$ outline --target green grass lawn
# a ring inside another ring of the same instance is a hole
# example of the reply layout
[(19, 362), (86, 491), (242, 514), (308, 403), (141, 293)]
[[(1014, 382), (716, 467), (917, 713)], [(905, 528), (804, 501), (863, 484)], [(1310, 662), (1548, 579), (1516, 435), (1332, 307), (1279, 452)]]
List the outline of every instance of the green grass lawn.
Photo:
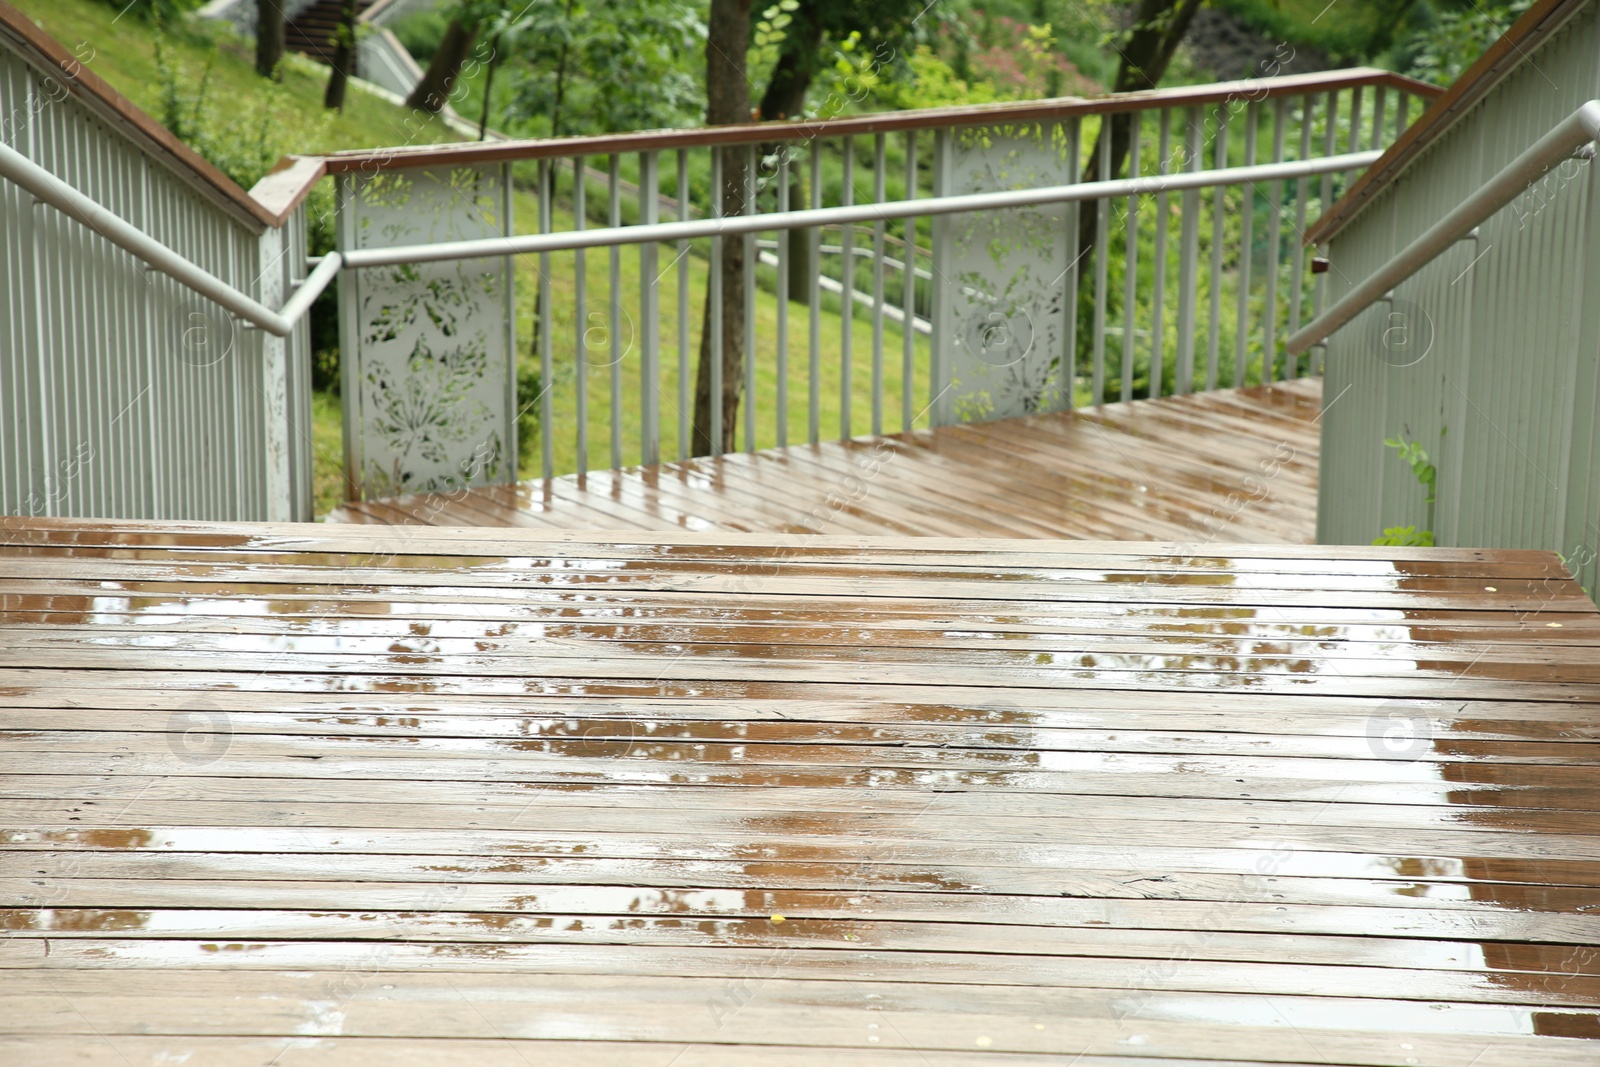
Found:
[[(621, 338), (620, 354), (610, 345), (610, 249), (585, 252), (586, 305), (584, 326), (580, 327), (576, 300), (577, 258), (570, 252), (550, 256), (552, 319), (551, 446), (556, 474), (576, 471), (578, 448), (578, 378), (586, 379), (589, 467), (611, 464), (611, 392), (614, 377), (620, 392), (621, 465), (638, 464), (641, 453), (643, 351), (640, 343), (641, 249), (618, 248)], [(675, 246), (660, 246), (656, 254), (658, 275), (661, 456), (665, 462), (679, 458), (678, 439), (680, 366), (688, 365), (690, 398), (698, 355), (709, 264), (703, 253), (685, 256), (689, 277), (689, 343), (686, 361), (679, 349), (679, 253)], [(778, 303), (772, 268), (761, 268), (765, 277), (756, 292), (756, 448), (778, 445)], [(819, 317), (819, 434), (823, 440), (841, 437), (841, 342), (844, 326), (837, 298), (825, 296)], [(810, 308), (793, 301), (788, 306), (787, 396), (787, 442), (794, 443), (808, 439)], [(871, 432), (872, 326), (870, 309), (857, 305), (852, 318), (852, 435)], [(903, 336), (898, 325), (886, 319), (883, 328), (884, 427), (893, 431), (901, 428)], [(538, 368), (533, 329), (540, 259), (528, 255), (517, 260), (518, 340), (523, 364)], [(928, 342), (916, 337), (913, 379), (913, 413), (921, 413), (928, 401)], [(537, 439), (524, 445), (522, 477), (539, 475), (541, 444)], [(518, 194), (518, 232), (529, 232), (536, 217), (531, 197)], [(557, 210), (555, 227), (568, 228), (572, 217)], [(870, 283), (870, 272), (857, 270), (858, 288)], [(740, 413), (740, 444), (744, 441), (744, 412)]]
[[(223, 23), (197, 19), (161, 34), (170, 59), (196, 86), (209, 67), (208, 102), (225, 118), (257, 118), (264, 108), (277, 123), (284, 151), (309, 153), (344, 148), (458, 139), (441, 123), (407, 123), (411, 113), (368, 94), (350, 91), (343, 112), (327, 112), (321, 104), (327, 76), (285, 63), (280, 90), (254, 72), (253, 43), (235, 36)], [(159, 121), (163, 115), (163, 85), (156, 59), (157, 26), (131, 13), (118, 17), (120, 6), (97, 0), (17, 0), (14, 5), (68, 49), (83, 57), (85, 66)]]

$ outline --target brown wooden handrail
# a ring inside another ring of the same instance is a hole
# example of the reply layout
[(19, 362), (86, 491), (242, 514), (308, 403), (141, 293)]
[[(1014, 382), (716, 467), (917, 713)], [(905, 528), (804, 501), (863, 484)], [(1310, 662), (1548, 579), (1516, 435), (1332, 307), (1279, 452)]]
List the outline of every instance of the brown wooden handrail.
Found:
[(665, 151), (709, 146), (802, 141), (818, 137), (871, 134), (978, 124), (1045, 121), (1162, 108), (1198, 107), (1235, 101), (1306, 95), (1367, 86), (1382, 86), (1430, 99), (1444, 91), (1436, 86), (1378, 68), (1359, 67), (1336, 71), (1257, 78), (1108, 95), (878, 113), (834, 119), (782, 121), (546, 139), (418, 145), (344, 151), (317, 157), (289, 156), (251, 191), (269, 210), (286, 215), (309, 191), (310, 185), (327, 174), (380, 171), (392, 168), (533, 160), (644, 151)]
[(1432, 105), (1390, 145), (1384, 156), (1366, 170), (1305, 234), (1305, 244), (1322, 244), (1355, 218), (1364, 207), (1461, 116), (1490, 92), (1509, 71), (1525, 60), (1526, 56), (1581, 8), (1588, 0), (1538, 0), (1447, 89), (1434, 89)]

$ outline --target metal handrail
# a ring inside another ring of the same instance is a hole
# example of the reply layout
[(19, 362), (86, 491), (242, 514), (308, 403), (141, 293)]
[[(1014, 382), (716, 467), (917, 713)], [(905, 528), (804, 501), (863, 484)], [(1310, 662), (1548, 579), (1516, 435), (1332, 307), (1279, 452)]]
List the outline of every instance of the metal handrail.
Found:
[(1298, 354), (1321, 342), (1353, 319), (1517, 197), (1535, 181), (1588, 144), (1600, 139), (1600, 100), (1591, 100), (1578, 108), (1436, 223), (1319, 316), (1288, 339), (1285, 346), (1290, 354)]
[(345, 265), (357, 268), (535, 253), (724, 236), (970, 212), (1094, 200), (1307, 177), (1365, 167), (1383, 155), (1377, 150), (1305, 160), (1201, 171), (1188, 171), (1137, 178), (781, 212), (728, 216), (688, 221), (613, 227), (346, 251)]
[(1376, 150), (1315, 159), (1038, 188), (894, 201), (850, 206), (417, 245), (328, 253), (277, 312), (174, 252), (9, 147), (0, 144), (0, 174), (168, 276), (275, 336), (286, 336), (341, 269), (443, 261), (722, 236), (1083, 201), (1316, 176), (1367, 166), (1382, 155)]
[(324, 257), (280, 309), (275, 311), (185, 258), (83, 194), (10, 147), (0, 144), (0, 175), (108, 239), (155, 270), (165, 274), (250, 323), (278, 337), (286, 336), (342, 267), (342, 256), (336, 252)]

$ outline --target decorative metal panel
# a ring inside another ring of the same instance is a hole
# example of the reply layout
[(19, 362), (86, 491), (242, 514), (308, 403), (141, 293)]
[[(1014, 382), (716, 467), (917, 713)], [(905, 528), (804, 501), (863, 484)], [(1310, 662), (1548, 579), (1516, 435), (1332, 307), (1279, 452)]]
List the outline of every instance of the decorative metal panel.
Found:
[[(935, 315), (935, 418), (939, 423), (993, 420), (1066, 407), (1064, 384), (1072, 379), (1063, 369), (1068, 307), (1066, 281), (1072, 254), (1068, 223), (1073, 208), (1060, 204), (944, 216), (935, 221), (934, 259), (938, 304)], [(1056, 124), (1027, 123), (954, 128), (944, 139), (938, 157), (937, 193), (951, 195), (1070, 184), (1076, 180), (1074, 160), (1064, 129)]]
[[(340, 293), (347, 478), (357, 498), (383, 497), (513, 481), (516, 474), (514, 339), (509, 258), (498, 257), (347, 270), (341, 274)], [(510, 190), (502, 167), (407, 168), (340, 178), (340, 247), (365, 249), (503, 236), (511, 233)]]

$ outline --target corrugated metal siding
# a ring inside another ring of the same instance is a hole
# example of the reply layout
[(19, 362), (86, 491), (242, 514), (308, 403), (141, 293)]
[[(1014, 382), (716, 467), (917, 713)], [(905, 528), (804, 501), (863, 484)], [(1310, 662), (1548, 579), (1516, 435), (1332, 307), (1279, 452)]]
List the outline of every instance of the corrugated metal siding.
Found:
[[(264, 338), (200, 296), (144, 266), (93, 232), (4, 181), (0, 183), (0, 513), (187, 519), (310, 519), (308, 333), (304, 324), (288, 342), (288, 412), (264, 379)], [(287, 229), (291, 255), (276, 257), (264, 271), (261, 237), (62, 89), (58, 81), (0, 46), (0, 136), (9, 145), (123, 218), (242, 291), (260, 298), (265, 290), (285, 291), (291, 265), (304, 262), (304, 226), (298, 218)], [(288, 435), (292, 491), (269, 491), (267, 464), (271, 445)]]
[[(1597, 588), (1596, 552), (1600, 552), (1600, 454), (1595, 437), (1597, 330), (1600, 323), (1600, 225), (1592, 209), (1599, 166), (1574, 159), (1560, 168), (1396, 290), (1393, 305), (1379, 303), (1332, 338), (1328, 350), (1318, 536), (1323, 543), (1367, 543), (1392, 524), (1426, 526), (1424, 491), (1383, 440), (1402, 433), (1422, 442), (1440, 469), (1433, 529), (1441, 545), (1554, 549), (1569, 559), (1592, 594)], [(1377, 268), (1577, 106), (1600, 95), (1600, 24), (1593, 3), (1522, 64), (1334, 238), (1330, 250), (1334, 299)], [(1406, 351), (1396, 330), (1409, 330), (1412, 348)], [(1418, 359), (1424, 333), (1432, 347)]]

